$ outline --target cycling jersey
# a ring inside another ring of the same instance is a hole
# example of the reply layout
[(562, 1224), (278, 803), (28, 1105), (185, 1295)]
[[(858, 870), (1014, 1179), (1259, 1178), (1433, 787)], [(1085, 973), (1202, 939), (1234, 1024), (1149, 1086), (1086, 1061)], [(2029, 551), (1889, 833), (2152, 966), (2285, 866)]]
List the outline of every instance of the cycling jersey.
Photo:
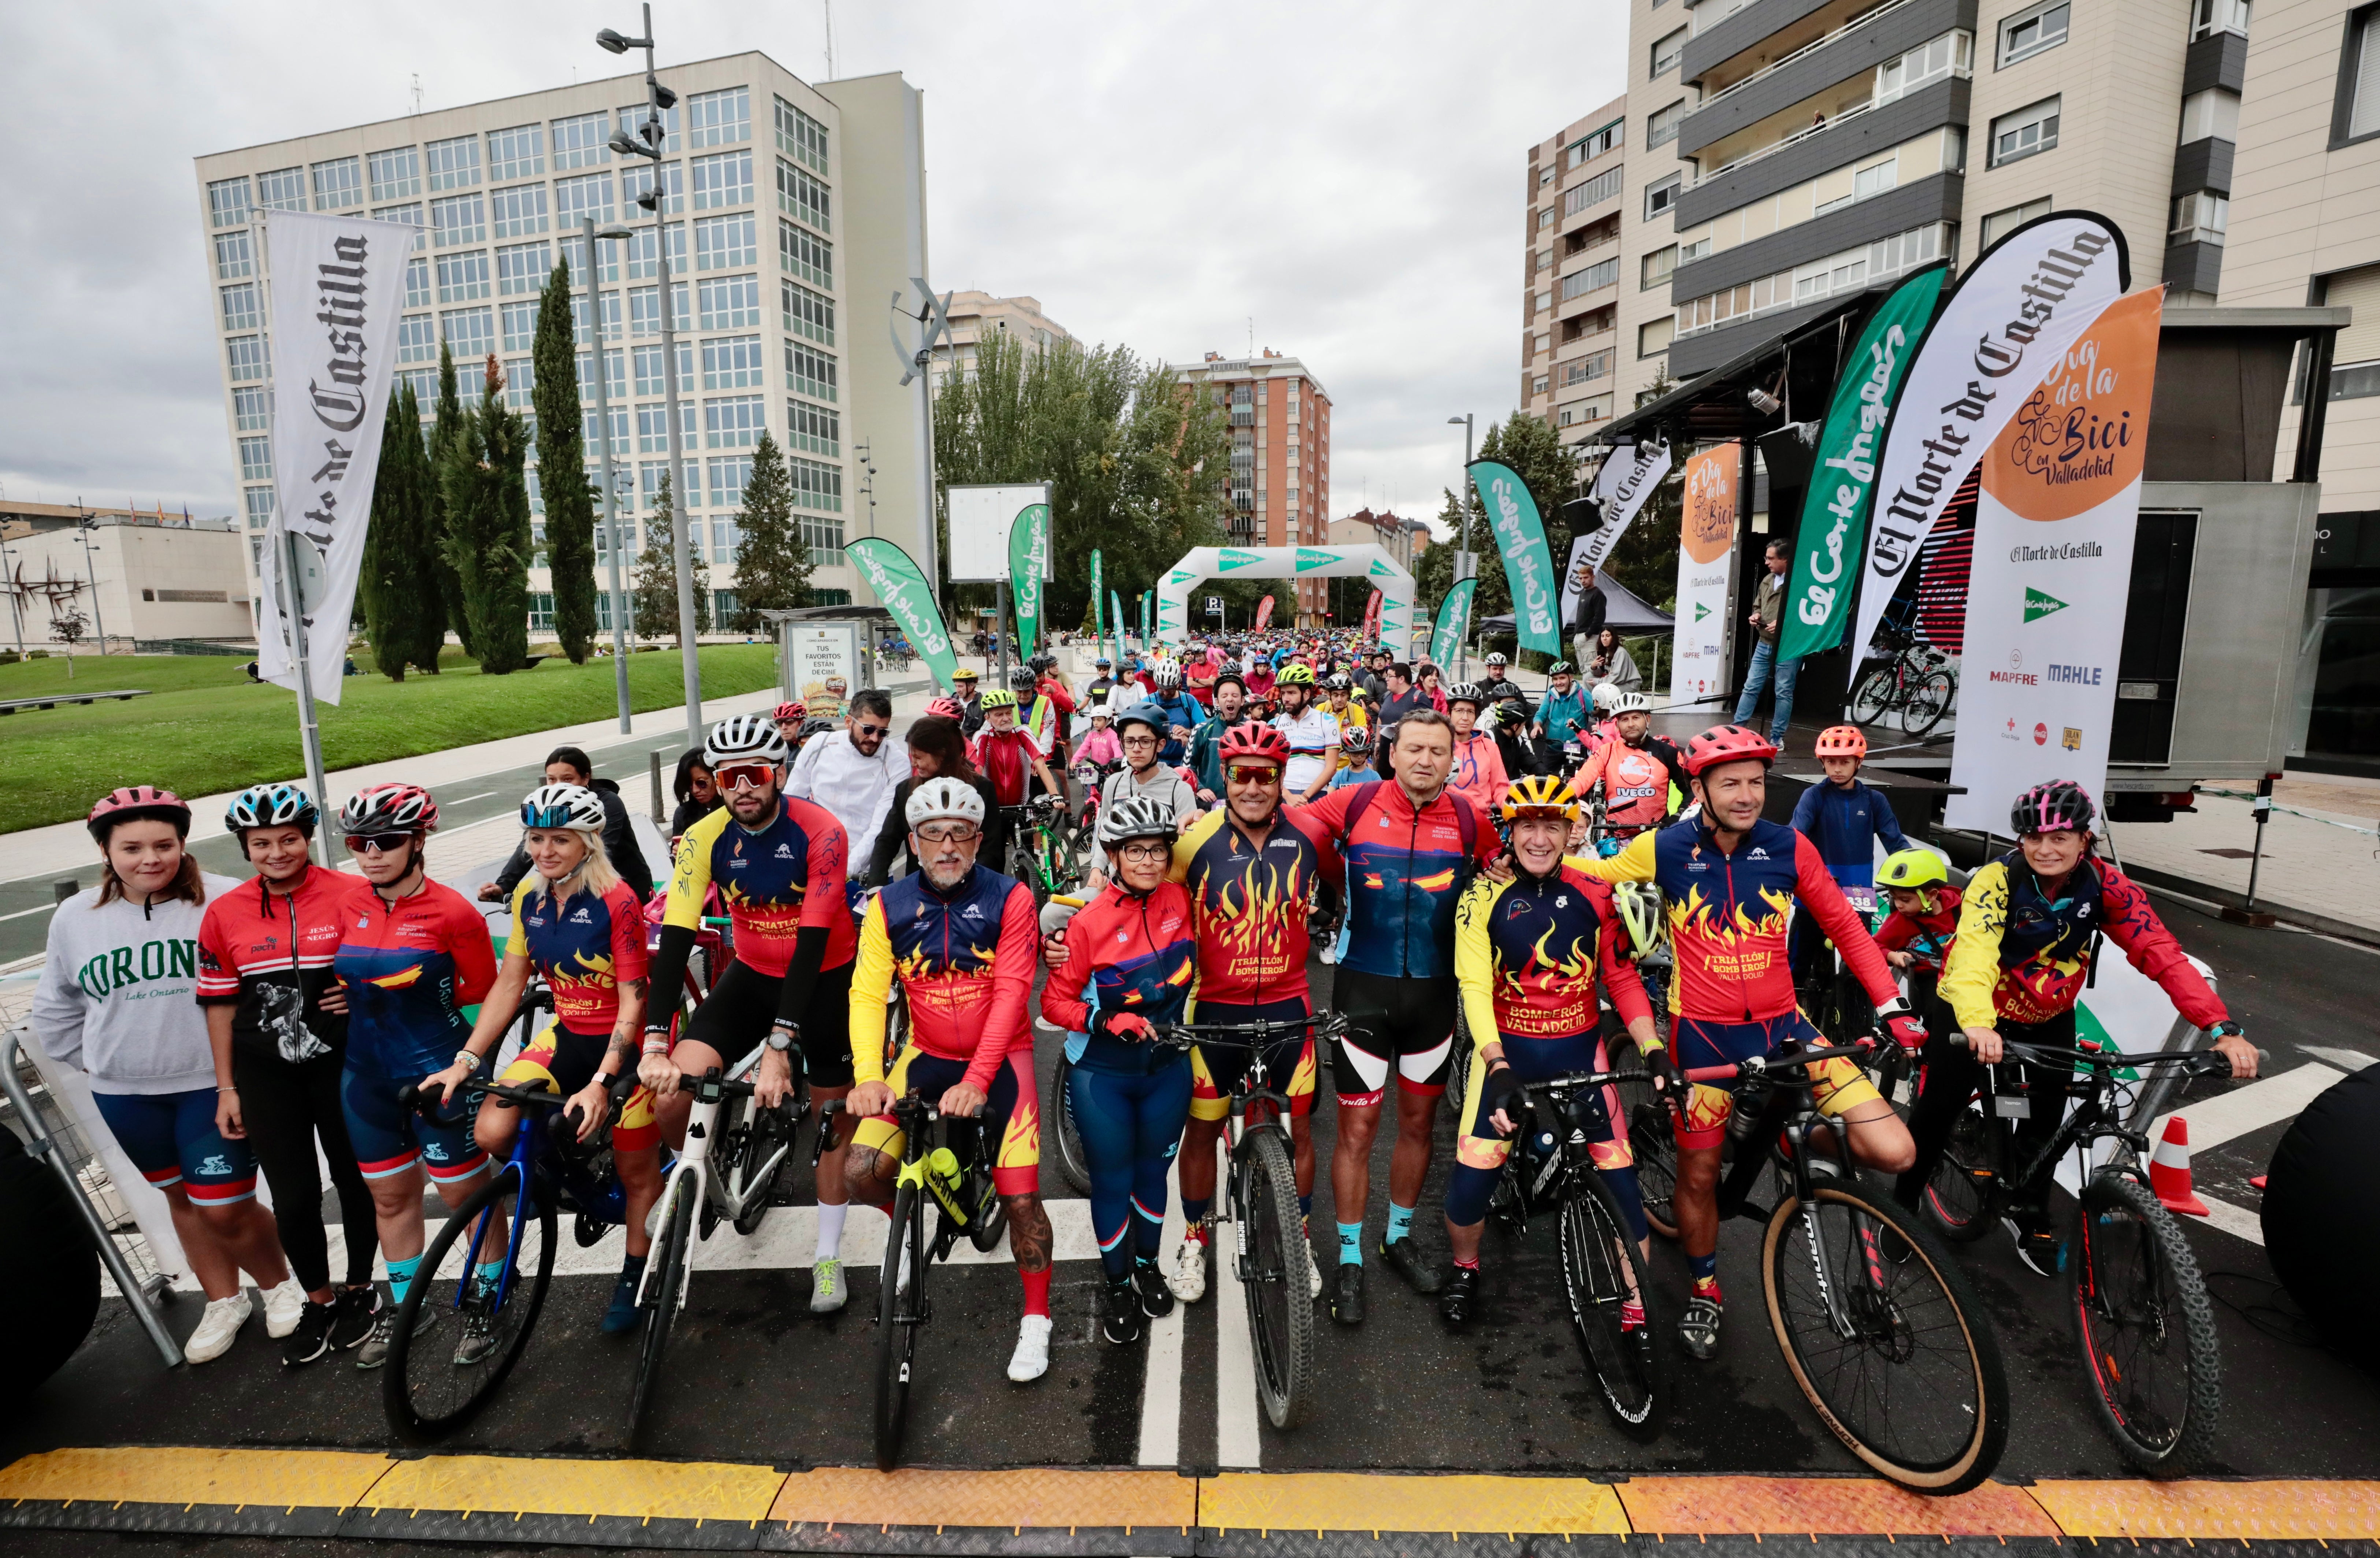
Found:
[(1895, 909), (1876, 931), (1874, 937), (1880, 950), (1911, 952), (1915, 967), (1938, 973), (1944, 967), (1956, 936), (1961, 901), (1961, 890), (1946, 884), (1930, 887), (1937, 907), (1932, 911), (1913, 914)]
[(232, 1004), (234, 1044), (296, 1063), (345, 1048), (346, 1017), (322, 1010), (321, 998), (335, 981), (332, 966), (346, 927), (345, 907), (358, 879), (310, 863), (292, 894), (273, 894), (261, 876), (208, 900), (199, 932), (197, 1000), (202, 1004)]
[(343, 904), (342, 937), (333, 965), (346, 995), (348, 1009), (346, 1069), (393, 1082), (415, 1081), (446, 1068), (470, 1034), (460, 1008), (479, 1003), (492, 987), (498, 970), (486, 922), (471, 902), (449, 887), (426, 879), (419, 891), (390, 905), (369, 883), (358, 882)]
[(1339, 722), (1326, 710), (1309, 706), (1295, 716), (1285, 713), (1276, 715), (1270, 724), (1287, 737), (1292, 752), (1282, 777), (1286, 795), (1304, 795), (1322, 772), (1333, 762), (1340, 737)]
[(1872, 888), (1876, 841), (1880, 837), (1890, 853), (1906, 849), (1910, 846), (1886, 797), (1856, 778), (1846, 787), (1825, 778), (1810, 785), (1796, 802), (1791, 826), (1815, 842), (1821, 858), (1837, 882), (1845, 887)]
[(1367, 763), (1358, 767), (1343, 767), (1334, 774), (1325, 793), (1354, 785), (1378, 782), (1381, 775)]
[(1537, 712), (1548, 740), (1559, 749), (1589, 723), (1591, 705), (1590, 696), (1584, 688), (1574, 684), (1568, 693), (1548, 691), (1541, 701)]
[(853, 960), (856, 941), (846, 893), (848, 836), (832, 814), (810, 801), (780, 795), (777, 813), (757, 831), (737, 822), (730, 807), (710, 813), (690, 827), (681, 844), (668, 895), (663, 925), (698, 931), (706, 895), (715, 885), (732, 919), (735, 960), (773, 978), (788, 972), (801, 929), (824, 928), (827, 940), (820, 968), (831, 970)]
[(1092, 1031), (1094, 1005), (1084, 999), (1086, 984), (1094, 987), (1097, 1011), (1136, 1015), (1158, 1027), (1180, 1022), (1192, 983), (1196, 944), (1190, 897), (1181, 885), (1167, 881), (1147, 895), (1137, 895), (1113, 881), (1067, 924), (1068, 961), (1048, 977), (1039, 1001), (1042, 1017), (1064, 1032), (1088, 1035), (1078, 1053), (1069, 1048), (1075, 1065), (1092, 1070), (1135, 1074), (1156, 1071), (1187, 1059), (1184, 1051), (1171, 1046), (1118, 1039)]
[(1199, 1003), (1249, 1004), (1307, 997), (1308, 919), (1323, 878), (1338, 875), (1340, 861), (1321, 826), (1311, 816), (1283, 809), (1259, 841), (1228, 819), (1228, 809), (1219, 808), (1200, 818), (1175, 844), (1171, 877), (1188, 887), (1196, 943), (1196, 996)]
[(1015, 725), (1006, 730), (995, 730), (988, 724), (976, 734), (968, 750), (971, 762), (991, 782), (1002, 807), (1024, 806), (1035, 760), (1046, 758), (1049, 750), (1030, 730)]
[(516, 887), (511, 903), (515, 932), (552, 994), (556, 1023), (564, 1029), (584, 1036), (608, 1036), (618, 1019), (620, 983), (644, 980), (649, 964), (643, 913), (632, 889), (618, 882), (600, 896), (582, 888), (557, 904), (544, 877), (533, 871)]
[(1455, 906), (1475, 868), (1493, 861), (1499, 846), (1496, 832), (1469, 802), (1448, 787), (1417, 809), (1401, 784), (1386, 781), (1330, 791), (1312, 804), (1289, 809), (1291, 814), (1316, 824), (1344, 861), (1351, 934), (1343, 968), (1388, 978), (1436, 979), (1451, 977)]
[(987, 1089), (1008, 1051), (1021, 1049), (1029, 1055), (1032, 1035), (1026, 1014), (1038, 947), (1037, 919), (1029, 892), (1015, 881), (979, 865), (948, 894), (934, 888), (923, 871), (900, 879), (870, 900), (859, 932), (857, 962), (850, 996), (850, 1032), (856, 1081), (884, 1080), (886, 1015), (896, 977), (906, 997), (912, 1050), (966, 1063), (965, 1078), (973, 1088)]
[(1609, 885), (1567, 864), (1545, 878), (1520, 873), (1506, 882), (1481, 878), (1465, 893), (1458, 907), (1455, 958), (1464, 1013), (1475, 1049), (1501, 1042), (1510, 1050), (1535, 1041), (1563, 1041), (1599, 1030), (1599, 1012), (1595, 990), (1598, 969), (1623, 1022), (1652, 1015)]
[(1685, 777), (1674, 746), (1650, 737), (1642, 747), (1613, 739), (1597, 748), (1572, 777), (1572, 791), (1583, 798), (1599, 780), (1605, 786), (1605, 822), (1615, 830), (1637, 830), (1658, 823), (1669, 812), (1671, 784), (1685, 789)]
[(1979, 867), (1966, 884), (1957, 931), (1938, 989), (1963, 1027), (1996, 1028), (2003, 1022), (2024, 1024), (2046, 1022), (2071, 1009), (2087, 981), (2095, 935), (2101, 931), (2123, 949), (2131, 964), (2156, 982), (2184, 1016), (2203, 1029), (2228, 1019), (2228, 1011), (2153, 910), (2143, 891), (2113, 866), (2086, 857), (2064, 882), (2065, 896), (2050, 901), (2018, 850)]
[(1482, 817), (1493, 817), (1510, 782), (1499, 746), (1491, 733), (1475, 728), (1470, 735), (1454, 737), (1452, 765), (1448, 789), (1467, 798)]
[(1177, 726), (1195, 733), (1208, 717), (1205, 710), (1177, 690), (1172, 695), (1153, 694), (1149, 701), (1168, 722), (1168, 729), (1158, 732), (1162, 739), (1160, 750), (1160, 761), (1170, 765), (1184, 762), (1187, 752), (1187, 738), (1176, 738), (1170, 734), (1171, 726)]

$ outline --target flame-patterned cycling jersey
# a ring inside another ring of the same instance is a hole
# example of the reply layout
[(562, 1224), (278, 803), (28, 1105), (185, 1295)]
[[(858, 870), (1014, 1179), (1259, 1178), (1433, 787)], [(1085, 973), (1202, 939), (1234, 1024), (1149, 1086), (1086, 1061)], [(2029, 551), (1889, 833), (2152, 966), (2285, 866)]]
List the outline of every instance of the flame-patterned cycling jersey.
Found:
[(758, 831), (737, 822), (730, 807), (721, 807), (689, 826), (680, 844), (662, 923), (698, 931), (706, 895), (715, 887), (732, 919), (735, 960), (774, 979), (786, 975), (801, 929), (822, 926), (828, 934), (820, 969), (834, 969), (853, 960), (856, 943), (845, 888), (848, 844), (844, 827), (826, 809), (808, 800), (781, 795), (777, 814)]
[(2143, 890), (2113, 866), (2085, 857), (2063, 884), (2065, 895), (2051, 900), (2018, 850), (1979, 867), (1966, 883), (1957, 931), (1938, 988), (1962, 1027), (1994, 1028), (2003, 1022), (2034, 1024), (2060, 1016), (2072, 1008), (2088, 978), (2094, 931), (2102, 931), (2121, 949), (2135, 968), (2156, 982), (2184, 1016), (2203, 1029), (2228, 1019), (2226, 1008), (2155, 914)]
[(1760, 1021), (1796, 1011), (1796, 998), (1786, 951), (1792, 907), (1797, 900), (1835, 944), (1872, 1001), (1882, 1005), (1899, 993), (1879, 950), (1807, 837), (1767, 819), (1755, 822), (1731, 853), (1721, 850), (1702, 819), (1694, 819), (1636, 836), (1619, 856), (1598, 860), (1569, 859), (1567, 863), (1606, 882), (1653, 881), (1669, 907), (1675, 966), (1670, 990), (1671, 1013), (1698, 1020), (1726, 1022)]
[(978, 864), (953, 890), (940, 891), (922, 871), (899, 879), (870, 900), (858, 933), (858, 953), (850, 994), (850, 1035), (856, 1081), (883, 1081), (887, 1012), (896, 979), (905, 997), (912, 1046), (933, 1055), (966, 1063), (965, 1080), (979, 1090), (987, 1089), (1006, 1053), (1033, 1044), (1027, 1009), (1040, 943), (1031, 894), (1015, 881)]
[(334, 959), (334, 969), (345, 990), (348, 1007), (346, 1070), (394, 1081), (414, 1080), (445, 1069), (471, 1032), (460, 1008), (479, 1003), (495, 982), (496, 964), (486, 921), (472, 903), (453, 889), (426, 879), (419, 891), (390, 905), (361, 881), (344, 903), (341, 943)]
[(1308, 922), (1322, 879), (1339, 872), (1338, 856), (1322, 826), (1306, 812), (1283, 809), (1260, 841), (1229, 820), (1228, 807), (1204, 814), (1175, 844), (1170, 876), (1187, 886), (1196, 918), (1197, 1000), (1240, 1005), (1307, 997)]
[(546, 981), (552, 997), (555, 1020), (564, 1029), (584, 1036), (609, 1035), (619, 1016), (619, 984), (644, 980), (649, 967), (645, 921), (634, 890), (618, 882), (600, 896), (581, 889), (557, 904), (545, 879), (532, 870), (516, 887), (511, 903), (514, 927), (531, 963)]
[(1584, 798), (1599, 780), (1604, 785), (1605, 822), (1613, 829), (1639, 829), (1658, 823), (1669, 812), (1671, 785), (1686, 789), (1686, 778), (1675, 747), (1658, 737), (1648, 737), (1641, 747), (1616, 738), (1597, 747), (1572, 779), (1572, 792)]
[(1481, 878), (1463, 896), (1457, 913), (1455, 967), (1474, 1050), (1501, 1042), (1508, 1051), (1537, 1041), (1567, 1041), (1599, 1029), (1596, 985), (1598, 969), (1623, 1022), (1652, 1015), (1637, 969), (1624, 955), (1627, 943), (1609, 886), (1566, 863), (1542, 879), (1522, 872), (1505, 882)]
[(1494, 859), (1500, 845), (1495, 829), (1450, 786), (1417, 811), (1400, 783), (1383, 781), (1332, 790), (1315, 802), (1290, 810), (1332, 840), (1344, 863), (1350, 931), (1342, 967), (1386, 978), (1451, 978), (1455, 904), (1475, 863), (1482, 867)]
[(1084, 998), (1086, 984), (1093, 987), (1097, 1011), (1133, 1014), (1158, 1027), (1181, 1022), (1191, 986), (1195, 949), (1190, 896), (1178, 882), (1161, 882), (1148, 895), (1135, 895), (1113, 881), (1066, 925), (1067, 963), (1049, 975), (1040, 998), (1043, 1019), (1064, 1032), (1088, 1034), (1074, 1065), (1087, 1070), (1143, 1076), (1187, 1059), (1183, 1049), (1110, 1037), (1091, 1031), (1094, 1005)]

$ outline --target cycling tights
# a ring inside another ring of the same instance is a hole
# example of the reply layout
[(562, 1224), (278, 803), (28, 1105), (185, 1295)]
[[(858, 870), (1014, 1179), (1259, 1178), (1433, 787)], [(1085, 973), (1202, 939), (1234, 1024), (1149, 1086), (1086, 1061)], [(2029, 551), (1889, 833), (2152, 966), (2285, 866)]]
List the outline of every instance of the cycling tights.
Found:
[(1185, 1055), (1183, 1062), (1148, 1074), (1111, 1073), (1071, 1067), (1068, 1076), (1069, 1102), (1084, 1147), (1090, 1181), (1091, 1214), (1104, 1268), (1111, 1278), (1128, 1274), (1135, 1255), (1154, 1259), (1158, 1253), (1168, 1195), (1167, 1176), (1191, 1105), (1192, 1074)]

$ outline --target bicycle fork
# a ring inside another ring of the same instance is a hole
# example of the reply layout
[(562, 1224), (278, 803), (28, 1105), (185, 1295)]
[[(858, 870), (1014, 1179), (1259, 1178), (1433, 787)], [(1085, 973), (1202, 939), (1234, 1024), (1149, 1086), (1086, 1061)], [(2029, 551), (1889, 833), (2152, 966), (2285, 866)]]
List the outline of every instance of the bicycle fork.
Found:
[[(1828, 1311), (1830, 1327), (1841, 1340), (1850, 1341), (1858, 1334), (1859, 1325), (1848, 1308), (1849, 1295), (1834, 1281), (1828, 1251), (1807, 1164), (1811, 1128), (1788, 1126), (1784, 1134), (1794, 1149), (1797, 1210), (1809, 1248), (1813, 1275)], [(1875, 1226), (1854, 1213), (1851, 1221), (1865, 1278), (1871, 1291), (1881, 1294), (1887, 1282)], [(1848, 1169), (1852, 1162), (1847, 1128), (1840, 1120), (1830, 1120), (1819, 1128), (1831, 1128), (1840, 1161)]]

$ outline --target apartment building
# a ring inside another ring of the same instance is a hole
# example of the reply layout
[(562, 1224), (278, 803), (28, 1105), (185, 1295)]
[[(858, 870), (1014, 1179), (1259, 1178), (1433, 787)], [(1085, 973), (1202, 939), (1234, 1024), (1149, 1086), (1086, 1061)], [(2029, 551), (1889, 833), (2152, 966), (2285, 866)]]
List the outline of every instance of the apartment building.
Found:
[[(757, 51), (662, 68), (658, 78), (677, 101), (663, 115), (663, 161), (616, 155), (607, 141), (648, 117), (642, 75), (627, 75), (324, 132), (197, 158), (197, 185), (230, 444), (253, 569), (273, 506), (269, 417), (273, 387), (261, 209), (329, 211), (416, 227), (397, 345), (398, 372), (431, 410), (441, 343), (452, 348), (466, 405), (480, 400), (487, 359), (499, 361), (509, 404), (531, 412), (530, 356), (540, 295), (556, 261), (570, 264), (589, 482), (600, 482), (601, 440), (610, 438), (625, 552), (638, 551), (668, 464), (659, 267), (668, 244), (684, 469), (673, 491), (722, 610), (734, 608), (736, 519), (755, 444), (765, 428), (785, 453), (821, 603), (872, 601), (844, 557), (853, 445), (869, 444), (883, 532), (916, 546), (925, 481), (923, 409), (875, 318), (882, 300), (927, 272), (921, 95), (894, 73), (811, 86)], [(540, 552), (532, 571), (532, 631), (552, 627), (551, 581)], [(585, 253), (582, 217), (637, 234)], [(599, 348), (612, 417), (606, 431), (594, 406)], [(531, 469), (531, 505), (542, 540), (542, 473)], [(601, 289), (600, 321), (585, 286), (590, 274)], [(658, 214), (636, 203), (658, 181)]]
[[(1228, 477), (1230, 517), (1227, 543), (1238, 546), (1325, 545), (1329, 525), (1330, 401), (1325, 389), (1300, 360), (1267, 348), (1259, 356), (1233, 359), (1209, 351), (1199, 363), (1172, 365), (1196, 393), (1209, 394), (1228, 414), (1232, 439)], [(1294, 581), (1298, 627), (1315, 626), (1328, 608), (1326, 580)]]
[(1329, 523), (1326, 543), (1335, 546), (1378, 544), (1401, 566), (1412, 571), (1431, 542), (1431, 533), (1426, 522), (1403, 517), (1390, 510), (1376, 512), (1366, 507)]
[(1597, 426), (1631, 403), (1620, 384), (1625, 359), (1618, 350), (1628, 100), (1614, 99), (1528, 149), (1525, 188), (1521, 407), (1524, 414), (1544, 419), (1570, 444), (1590, 440)]
[(1000, 298), (979, 290), (963, 289), (953, 292), (947, 309), (950, 326), (949, 338), (936, 345), (933, 369), (937, 383), (956, 366), (963, 372), (973, 364), (980, 342), (991, 334), (1003, 334), (1038, 349), (1057, 342), (1074, 340), (1071, 333), (1047, 316), (1038, 299), (1029, 296)]

